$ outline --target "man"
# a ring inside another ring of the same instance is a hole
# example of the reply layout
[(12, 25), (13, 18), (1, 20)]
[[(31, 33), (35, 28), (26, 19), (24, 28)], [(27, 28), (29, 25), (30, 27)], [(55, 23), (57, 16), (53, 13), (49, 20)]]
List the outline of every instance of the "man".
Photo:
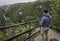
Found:
[[(48, 32), (50, 24), (52, 18), (48, 11), (49, 10), (43, 10), (44, 14), (43, 12), (43, 17), (41, 19), (40, 23), (41, 27), (41, 31), (42, 41), (48, 41)], [(45, 34), (45, 38), (44, 36)]]

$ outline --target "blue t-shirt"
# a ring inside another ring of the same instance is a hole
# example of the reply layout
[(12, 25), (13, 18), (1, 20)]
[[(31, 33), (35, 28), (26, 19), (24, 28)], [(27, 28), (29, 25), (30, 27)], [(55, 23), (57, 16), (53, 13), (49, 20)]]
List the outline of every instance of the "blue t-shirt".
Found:
[(41, 19), (40, 24), (40, 25), (45, 28), (50, 26), (50, 22), (52, 18), (48, 12), (46, 15), (45, 13)]

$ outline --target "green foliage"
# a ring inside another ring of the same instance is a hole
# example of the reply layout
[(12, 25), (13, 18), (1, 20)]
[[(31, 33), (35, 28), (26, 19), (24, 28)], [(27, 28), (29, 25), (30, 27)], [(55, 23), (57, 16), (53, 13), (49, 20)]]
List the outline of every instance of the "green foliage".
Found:
[[(53, 28), (59, 32), (60, 32), (60, 0), (57, 0), (55, 1), (51, 4), (52, 14), (54, 18), (53, 19), (52, 24)], [(53, 15), (53, 13), (54, 13), (54, 14)]]
[[(36, 8), (36, 6), (43, 5), (43, 4), (47, 4), (48, 5), (45, 0), (44, 2), (43, 2), (38, 1), (31, 3), (32, 2), (26, 3), (20, 3), (14, 4), (9, 7), (7, 12), (3, 11), (5, 10), (0, 9), (0, 26), (8, 25), (9, 23), (13, 24), (16, 23), (20, 23), (29, 21), (39, 19), (41, 18), (42, 14), (41, 10)], [(52, 13), (53, 17), (54, 17), (51, 25), (52, 25), (52, 29), (53, 28), (59, 32), (60, 32), (60, 0), (56, 0), (58, 1), (51, 1), (53, 2), (49, 5), (51, 5), (50, 9)], [(33, 25), (33, 23), (25, 25), (22, 25), (18, 26), (15, 28), (6, 29), (5, 31), (8, 31), (5, 33), (4, 31), (0, 31), (0, 40), (4, 39), (5, 38), (11, 37), (11, 36), (15, 35), (15, 34), (20, 32), (20, 33), (25, 31), (30, 29), (29, 28), (30, 27), (31, 27), (30, 30), (32, 28), (37, 25), (38, 22), (34, 23)], [(22, 36), (17, 38), (16, 40), (18, 41), (24, 38), (25, 36), (26, 35), (22, 35)], [(11, 18), (9, 20), (5, 21), (4, 17), (3, 16), (4, 13), (7, 17)], [(4, 22), (6, 22), (6, 23), (5, 25)], [(21, 14), (19, 13), (22, 12)], [(13, 41), (15, 41), (14, 39)], [(42, 1), (43, 1), (44, 0), (42, 0)]]
[[(37, 19), (39, 19), (42, 14), (40, 13), (42, 12), (37, 9), (36, 8), (35, 3), (27, 3), (29, 4), (26, 3), (22, 5), (20, 4), (17, 5), (15, 4), (11, 6), (10, 7), (9, 12), (7, 14), (10, 18), (11, 16), (12, 21), (15, 23), (21, 23), (23, 20), (26, 21)], [(22, 12), (22, 14), (18, 14), (21, 12)]]

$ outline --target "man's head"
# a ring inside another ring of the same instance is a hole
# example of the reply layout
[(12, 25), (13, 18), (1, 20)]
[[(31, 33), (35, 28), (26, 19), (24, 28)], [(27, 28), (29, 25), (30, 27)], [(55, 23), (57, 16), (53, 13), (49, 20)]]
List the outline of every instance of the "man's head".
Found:
[(48, 10), (43, 10), (44, 13), (48, 13)]

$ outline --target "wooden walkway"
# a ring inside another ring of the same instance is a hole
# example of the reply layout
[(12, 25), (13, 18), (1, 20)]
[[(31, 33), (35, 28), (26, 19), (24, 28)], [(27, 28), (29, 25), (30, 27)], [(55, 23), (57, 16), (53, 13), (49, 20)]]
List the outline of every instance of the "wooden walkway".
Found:
[[(48, 36), (49, 40), (52, 38), (54, 38), (58, 40), (59, 41), (60, 41), (60, 34), (59, 34), (53, 30), (49, 29)], [(41, 41), (41, 35), (38, 36), (33, 40), (37, 41)]]

